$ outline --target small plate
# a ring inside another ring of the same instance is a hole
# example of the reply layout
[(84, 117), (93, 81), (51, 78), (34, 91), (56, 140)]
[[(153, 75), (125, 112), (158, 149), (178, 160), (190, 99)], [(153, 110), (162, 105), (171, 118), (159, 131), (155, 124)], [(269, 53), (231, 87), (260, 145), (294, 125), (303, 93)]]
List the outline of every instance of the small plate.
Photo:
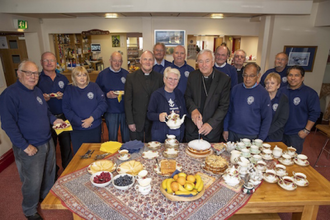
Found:
[(284, 184), (282, 179), (281, 178), (278, 182), (278, 185), (284, 189), (290, 191), (291, 191), (295, 190), (297, 187), (298, 186), (294, 183), (290, 184), (293, 186), (289, 187)]
[(122, 94), (123, 95), (124, 95), (124, 91), (118, 91), (120, 90), (112, 92), (116, 95)]
[(53, 129), (58, 130), (66, 129), (67, 128), (71, 126), (71, 124), (66, 122), (65, 122), (61, 124), (57, 124), (53, 126)]
[(122, 161), (125, 161), (130, 159), (131, 158), (131, 154), (127, 154), (129, 155), (125, 158), (123, 158), (119, 155), (117, 155), (117, 158)]
[[(90, 165), (92, 165), (96, 162), (94, 162), (90, 164), (87, 168), (88, 173), (93, 174), (93, 173), (90, 167), (92, 166)], [(116, 170), (116, 164), (115, 162), (111, 170), (103, 170), (106, 171), (112, 172)], [(99, 172), (101, 172), (100, 170)]]
[(58, 97), (58, 94), (56, 93), (50, 93), (49, 96), (50, 98), (54, 98)]
[(309, 166), (310, 165), (309, 161), (305, 160), (307, 161), (304, 163), (299, 162), (297, 158), (294, 158), (293, 162), (294, 160), (294, 164), (295, 163), (300, 166)]
[(159, 155), (158, 151), (152, 151), (150, 150), (142, 153), (142, 157), (146, 159), (153, 159), (159, 157)]
[(156, 141), (153, 141), (148, 143), (147, 144), (146, 146), (150, 149), (153, 150), (157, 150), (161, 147), (161, 143)]
[(279, 178), (278, 176), (275, 176), (275, 179), (273, 180), (272, 181), (268, 179), (265, 175), (266, 174), (263, 174), (263, 178), (266, 182), (270, 183), (274, 183), (278, 182)]
[[(145, 169), (145, 165), (138, 161), (135, 161), (141, 163), (142, 167), (140, 170), (137, 170), (133, 173), (130, 172), (132, 171), (128, 171), (127, 173), (122, 170), (120, 166), (123, 164), (122, 162), (120, 165), (119, 164), (116, 170), (118, 174), (128, 174), (134, 176), (138, 175), (138, 174), (140, 171)], [(125, 163), (127, 163), (126, 161)]]
[(309, 182), (306, 178), (305, 181), (306, 182), (302, 182), (298, 181), (296, 177), (294, 175), (293, 180), (294, 178), (294, 183), (299, 186), (304, 187), (308, 186), (309, 184)]
[(283, 164), (289, 166), (289, 165), (293, 165), (294, 163), (291, 159), (291, 162), (286, 162), (286, 161), (281, 158), (283, 157), (280, 157), (279, 159), (278, 157), (278, 161)]
[[(158, 164), (155, 164), (154, 167), (154, 171), (158, 174), (162, 176), (171, 176), (171, 174), (167, 175), (162, 175), (159, 167)], [(176, 170), (181, 171), (182, 170), (182, 166), (180, 164), (176, 163)]]

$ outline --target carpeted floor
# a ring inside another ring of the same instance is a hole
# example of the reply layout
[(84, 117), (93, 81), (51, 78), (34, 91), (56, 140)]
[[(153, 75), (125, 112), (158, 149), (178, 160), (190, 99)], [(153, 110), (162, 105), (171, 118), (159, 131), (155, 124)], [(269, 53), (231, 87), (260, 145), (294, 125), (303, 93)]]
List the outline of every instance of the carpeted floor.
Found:
[[(21, 184), (15, 162), (13, 163), (6, 169), (0, 173), (0, 187), (1, 191), (0, 196), (0, 219), (7, 220), (21, 220), (25, 219), (22, 210), (21, 206), (22, 196), (20, 190)], [(318, 133), (315, 136), (312, 132), (306, 139), (304, 144), (304, 148), (303, 153), (307, 155), (311, 164), (314, 165), (317, 157), (325, 141), (325, 136)], [(58, 210), (54, 211), (46, 210), (39, 210), (40, 214), (47, 220), (68, 220), (73, 219), (71, 212), (67, 210)], [(329, 219), (330, 213), (330, 206), (320, 206), (320, 207), (317, 219), (320, 220), (324, 220)], [(330, 181), (330, 169), (327, 167), (316, 167), (315, 169), (319, 172)], [(326, 153), (323, 153), (318, 163), (319, 166), (326, 165), (330, 166), (330, 158), (329, 161), (326, 157)], [(291, 213), (284, 213), (280, 215), (281, 219), (287, 220), (291, 219)], [(103, 140), (106, 141), (107, 139), (107, 132), (105, 127), (103, 135)], [(60, 157), (60, 153), (57, 147), (57, 156)], [(61, 162), (58, 158), (57, 162), (60, 166)], [(58, 171), (61, 172), (62, 170)]]

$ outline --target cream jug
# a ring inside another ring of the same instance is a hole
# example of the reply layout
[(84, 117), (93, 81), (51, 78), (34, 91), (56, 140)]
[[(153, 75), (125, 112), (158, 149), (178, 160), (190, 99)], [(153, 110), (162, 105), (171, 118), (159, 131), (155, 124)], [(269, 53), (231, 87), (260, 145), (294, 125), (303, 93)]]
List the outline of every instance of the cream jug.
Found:
[(236, 150), (232, 150), (231, 153), (230, 162), (233, 164), (237, 164), (237, 161), (241, 154), (241, 152)]

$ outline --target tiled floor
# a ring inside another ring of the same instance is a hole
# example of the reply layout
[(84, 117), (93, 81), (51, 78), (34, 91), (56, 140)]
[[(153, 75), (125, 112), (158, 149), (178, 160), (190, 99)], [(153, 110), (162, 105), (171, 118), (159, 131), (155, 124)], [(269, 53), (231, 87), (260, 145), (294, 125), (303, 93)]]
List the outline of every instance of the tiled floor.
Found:
[[(0, 173), (0, 187), (1, 191), (0, 196), (0, 218), (5, 220), (10, 219), (18, 220), (25, 219), (22, 210), (21, 206), (22, 196), (20, 190), (21, 184), (15, 163), (13, 163), (6, 169)], [(315, 135), (311, 134), (307, 137), (304, 144), (304, 148), (303, 153), (307, 155), (311, 164), (313, 166), (319, 153), (325, 141), (325, 137), (318, 133)], [(45, 220), (66, 220), (73, 219), (70, 211), (66, 210), (55, 211), (45, 210), (39, 210)], [(321, 206), (318, 215), (317, 220), (325, 220), (329, 219), (330, 213), (330, 206)], [(316, 167), (316, 170), (324, 176), (330, 181), (330, 171), (329, 167)], [(328, 160), (325, 153), (324, 153), (318, 163), (318, 165), (326, 165), (330, 166), (330, 159)], [(287, 220), (291, 218), (291, 214), (287, 213), (283, 214), (280, 214), (281, 219)], [(106, 128), (104, 134), (104, 141), (107, 135)], [(61, 164), (59, 159), (56, 163)], [(59, 152), (57, 152), (57, 156), (60, 156)]]

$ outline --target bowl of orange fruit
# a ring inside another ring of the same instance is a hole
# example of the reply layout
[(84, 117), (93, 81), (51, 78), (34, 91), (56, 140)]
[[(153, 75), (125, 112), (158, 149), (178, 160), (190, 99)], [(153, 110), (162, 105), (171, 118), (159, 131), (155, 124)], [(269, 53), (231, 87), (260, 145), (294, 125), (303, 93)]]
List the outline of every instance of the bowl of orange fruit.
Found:
[(204, 194), (205, 190), (203, 181), (199, 174), (187, 174), (183, 172), (175, 172), (170, 178), (164, 179), (160, 187), (161, 192), (162, 192), (165, 197), (172, 201), (193, 201), (198, 199)]

